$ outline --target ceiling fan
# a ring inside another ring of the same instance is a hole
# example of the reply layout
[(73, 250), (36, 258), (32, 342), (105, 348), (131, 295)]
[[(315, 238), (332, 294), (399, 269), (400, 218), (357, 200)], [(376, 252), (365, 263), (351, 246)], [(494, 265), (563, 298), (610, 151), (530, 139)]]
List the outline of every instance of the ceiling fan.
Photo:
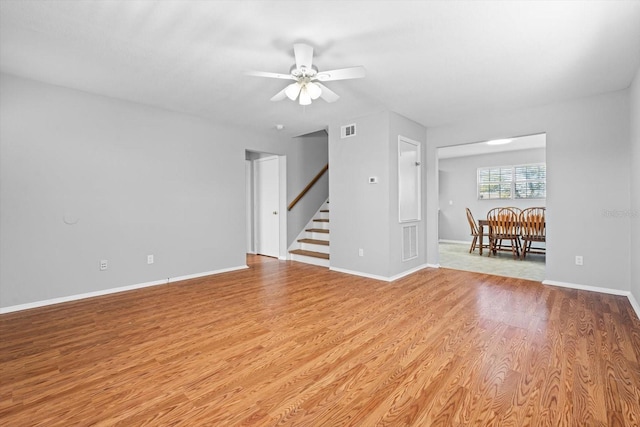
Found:
[(255, 71), (250, 71), (245, 74), (252, 76), (274, 78), (294, 81), (271, 98), (271, 101), (278, 101), (288, 98), (293, 101), (298, 100), (300, 105), (309, 105), (314, 100), (320, 97), (327, 102), (336, 102), (339, 98), (339, 96), (320, 82), (361, 78), (365, 76), (365, 67), (359, 66), (326, 71), (320, 71), (312, 64), (313, 54), (313, 47), (303, 43), (295, 43), (294, 48), (295, 64), (291, 68), (289, 74), (282, 74), (269, 72)]

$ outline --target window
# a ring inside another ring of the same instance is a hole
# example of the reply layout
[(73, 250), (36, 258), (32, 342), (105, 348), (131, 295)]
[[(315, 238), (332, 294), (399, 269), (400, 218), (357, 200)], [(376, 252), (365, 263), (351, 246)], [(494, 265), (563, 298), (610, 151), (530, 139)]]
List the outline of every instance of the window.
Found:
[(478, 199), (538, 199), (546, 197), (546, 164), (538, 164), (478, 168), (477, 180), (478, 192)]
[(478, 169), (478, 199), (511, 199), (512, 195), (513, 167), (493, 167), (491, 168), (482, 168)]
[(515, 199), (535, 199), (546, 198), (546, 164), (538, 164), (536, 165), (522, 165), (514, 167), (515, 183)]

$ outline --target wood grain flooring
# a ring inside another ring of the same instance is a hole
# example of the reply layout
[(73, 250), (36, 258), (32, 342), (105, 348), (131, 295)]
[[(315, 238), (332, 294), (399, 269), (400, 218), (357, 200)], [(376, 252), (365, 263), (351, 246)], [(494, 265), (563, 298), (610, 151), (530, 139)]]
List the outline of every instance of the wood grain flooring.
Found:
[(0, 423), (4, 426), (243, 426), (297, 425), (302, 426), (636, 426), (640, 424), (640, 324), (626, 297), (550, 287), (531, 281), (444, 269), (426, 269), (391, 283), (356, 277), (305, 264), (249, 256), (250, 269), (14, 313), (0, 315)]

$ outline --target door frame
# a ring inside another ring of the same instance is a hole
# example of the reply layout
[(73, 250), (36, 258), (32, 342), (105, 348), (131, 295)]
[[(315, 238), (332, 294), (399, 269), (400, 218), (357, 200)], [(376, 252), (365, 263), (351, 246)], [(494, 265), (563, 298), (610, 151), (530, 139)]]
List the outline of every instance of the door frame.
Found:
[(250, 172), (251, 176), (247, 183), (247, 191), (251, 193), (246, 198), (251, 203), (247, 207), (246, 213), (248, 222), (252, 225), (252, 229), (247, 231), (251, 234), (251, 253), (256, 253), (257, 231), (256, 181), (258, 178), (255, 171), (255, 162), (261, 160), (274, 157), (278, 159), (279, 181), (278, 185), (279, 191), (278, 197), (279, 235), (279, 251), (278, 258), (282, 260), (289, 259), (287, 240), (287, 207), (286, 198), (287, 194), (286, 177), (286, 156), (251, 150), (246, 151), (259, 155), (259, 158), (249, 160), (251, 163)]

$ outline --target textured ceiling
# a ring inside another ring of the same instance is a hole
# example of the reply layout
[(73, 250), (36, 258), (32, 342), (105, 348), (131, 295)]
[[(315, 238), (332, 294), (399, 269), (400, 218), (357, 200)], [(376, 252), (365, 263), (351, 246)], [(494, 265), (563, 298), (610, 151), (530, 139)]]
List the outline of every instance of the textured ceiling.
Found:
[[(268, 131), (283, 123), (286, 135), (297, 135), (325, 128), (329, 121), (391, 110), (426, 126), (445, 124), (477, 115), (545, 104), (627, 88), (640, 64), (640, 1), (272, 1), (198, 1), (4, 0), (0, 2), (0, 71), (59, 85), (205, 117), (216, 121)], [(367, 69), (367, 78), (325, 84), (342, 97), (332, 105), (320, 100), (305, 108), (291, 101), (272, 102), (268, 100), (286, 85), (287, 81), (244, 76), (247, 69), (286, 73), (293, 63), (293, 43), (303, 41), (316, 47), (314, 63), (321, 70), (361, 65)]]

